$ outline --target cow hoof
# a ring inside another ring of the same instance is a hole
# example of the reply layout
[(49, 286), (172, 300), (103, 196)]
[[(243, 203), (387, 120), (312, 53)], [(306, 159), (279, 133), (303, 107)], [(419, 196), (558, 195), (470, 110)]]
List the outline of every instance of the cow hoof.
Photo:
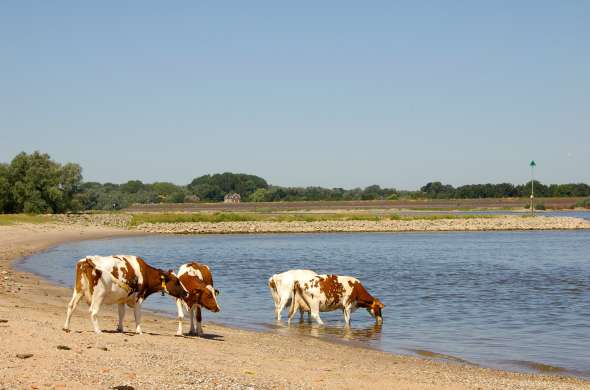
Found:
[(62, 330), (66, 333), (70, 333), (70, 329), (66, 328), (62, 328)]

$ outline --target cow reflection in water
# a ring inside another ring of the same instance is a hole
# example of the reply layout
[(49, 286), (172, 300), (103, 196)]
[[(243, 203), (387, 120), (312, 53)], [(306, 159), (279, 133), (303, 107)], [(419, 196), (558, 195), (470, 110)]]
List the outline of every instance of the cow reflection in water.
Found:
[(294, 330), (303, 335), (309, 335), (320, 338), (325, 337), (337, 339), (342, 339), (354, 341), (377, 341), (381, 339), (382, 324), (373, 324), (363, 327), (354, 328), (349, 326), (333, 325), (325, 324), (321, 326), (317, 324), (308, 322), (300, 322), (296, 324), (292, 323), (289, 328)]

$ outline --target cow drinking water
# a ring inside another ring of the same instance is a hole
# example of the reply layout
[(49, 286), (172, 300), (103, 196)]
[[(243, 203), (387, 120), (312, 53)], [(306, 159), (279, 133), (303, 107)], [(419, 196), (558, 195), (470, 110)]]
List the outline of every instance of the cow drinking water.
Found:
[(356, 278), (347, 276), (327, 275), (318, 275), (304, 282), (299, 281), (295, 282), (293, 290), (293, 297), (291, 306), (289, 312), (289, 323), (296, 312), (302, 308), (306, 311), (310, 311), (311, 316), (319, 325), (324, 324), (319, 315), (320, 312), (324, 312), (333, 311), (339, 309), (343, 310), (344, 319), (346, 324), (350, 324), (350, 315), (358, 308), (365, 308), (376, 320), (379, 325), (383, 322), (381, 309), (385, 306), (379, 299), (373, 297)]

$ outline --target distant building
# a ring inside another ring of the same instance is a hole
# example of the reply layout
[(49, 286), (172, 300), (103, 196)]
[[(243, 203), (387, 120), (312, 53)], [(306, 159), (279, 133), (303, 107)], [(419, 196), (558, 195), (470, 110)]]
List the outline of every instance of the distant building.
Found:
[(224, 203), (240, 203), (241, 199), (241, 197), (239, 194), (235, 193), (229, 193), (224, 196)]

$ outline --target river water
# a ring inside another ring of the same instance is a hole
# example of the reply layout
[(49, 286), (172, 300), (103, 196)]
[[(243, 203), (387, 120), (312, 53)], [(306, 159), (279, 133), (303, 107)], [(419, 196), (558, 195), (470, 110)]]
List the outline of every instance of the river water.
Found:
[[(222, 311), (218, 313), (204, 312), (204, 330), (208, 321), (255, 330), (302, 334), (358, 344), (391, 352), (465, 361), (489, 367), (590, 377), (590, 231), (526, 231), (520, 232), (385, 233), (245, 235), (154, 236), (87, 241), (65, 244), (27, 258), (18, 266), (65, 285), (73, 286), (75, 261), (87, 255), (138, 254), (155, 266), (168, 269), (194, 259), (208, 264), (212, 269)], [(351, 329), (344, 328), (341, 312), (321, 313), (326, 326), (296, 322), (290, 327), (274, 321), (272, 300), (267, 285), (268, 276), (293, 268), (308, 268), (320, 273), (334, 273), (358, 277), (368, 290), (385, 304), (383, 325), (379, 327), (364, 309), (353, 313)], [(161, 297), (155, 294), (148, 299), (145, 306), (169, 314), (175, 314), (175, 305), (170, 297)]]

